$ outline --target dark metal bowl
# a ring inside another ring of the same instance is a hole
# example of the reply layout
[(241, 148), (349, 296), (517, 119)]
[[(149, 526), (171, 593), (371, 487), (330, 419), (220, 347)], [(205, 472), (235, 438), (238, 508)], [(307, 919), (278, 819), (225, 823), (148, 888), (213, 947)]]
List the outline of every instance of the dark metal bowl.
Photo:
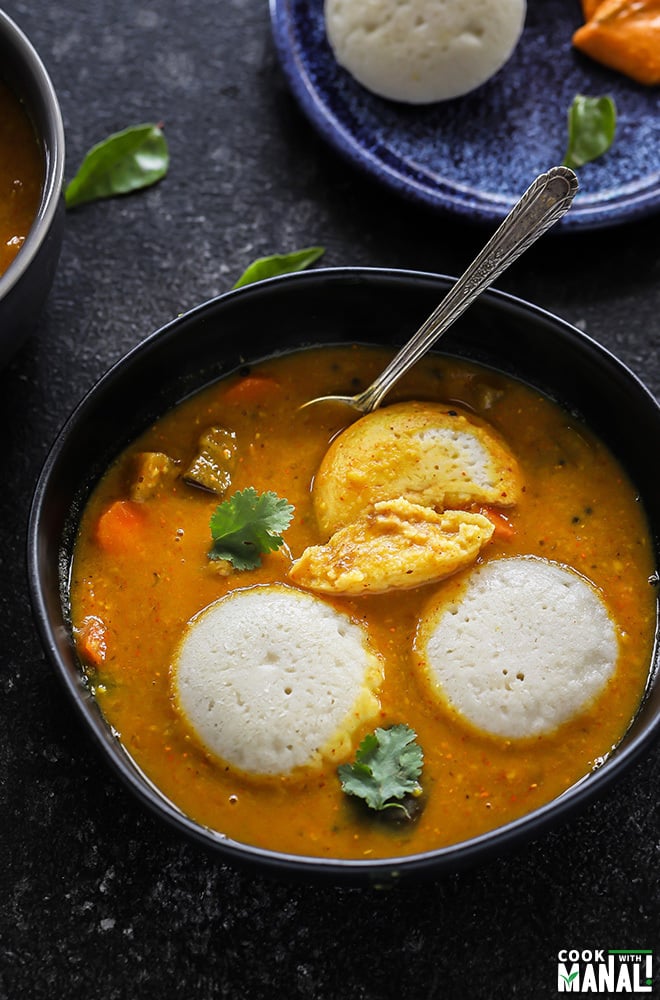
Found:
[(24, 33), (4, 12), (0, 11), (0, 77), (14, 92), (23, 104), (33, 126), (43, 157), (44, 180), (37, 214), (27, 237), (15, 259), (0, 278), (0, 365), (5, 364), (34, 329), (53, 281), (60, 252), (64, 225), (64, 202), (62, 192), (65, 152), (64, 130), (58, 99), (48, 74), (38, 54)]
[[(511, 823), (465, 842), (417, 855), (381, 860), (330, 860), (285, 855), (238, 843), (196, 824), (167, 800), (140, 771), (105, 721), (84, 682), (71, 637), (67, 582), (80, 511), (108, 463), (148, 424), (195, 389), (250, 362), (305, 346), (353, 342), (401, 345), (449, 289), (452, 278), (416, 272), (343, 268), (318, 270), (265, 281), (226, 294), (196, 308), (153, 334), (107, 372), (76, 409), (52, 448), (37, 485), (30, 517), (28, 559), (31, 595), (36, 623), (46, 652), (92, 738), (112, 768), (146, 806), (185, 835), (209, 848), (222, 860), (290, 876), (350, 883), (385, 883), (452, 872), (538, 836), (604, 791), (650, 748), (660, 729), (660, 690), (657, 647), (646, 696), (622, 743), (600, 768), (549, 804)], [(480, 298), (442, 340), (443, 352), (490, 365), (528, 382), (582, 418), (608, 444), (634, 481), (650, 523), (657, 557), (660, 540), (660, 481), (656, 457), (660, 449), (660, 406), (642, 384), (622, 363), (576, 328), (538, 308), (503, 293), (489, 292)]]

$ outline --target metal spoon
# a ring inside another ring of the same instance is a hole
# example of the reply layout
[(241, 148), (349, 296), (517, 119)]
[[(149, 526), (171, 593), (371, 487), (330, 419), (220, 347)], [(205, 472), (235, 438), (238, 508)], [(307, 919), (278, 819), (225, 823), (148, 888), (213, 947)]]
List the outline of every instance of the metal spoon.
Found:
[(366, 414), (378, 407), (387, 393), (411, 366), (418, 361), (437, 340), (484, 290), (517, 258), (567, 212), (578, 189), (578, 177), (569, 167), (555, 166), (538, 176), (514, 206), (479, 254), (416, 333), (368, 388), (355, 396), (329, 395), (315, 398), (305, 403), (302, 408), (322, 402), (343, 403)]

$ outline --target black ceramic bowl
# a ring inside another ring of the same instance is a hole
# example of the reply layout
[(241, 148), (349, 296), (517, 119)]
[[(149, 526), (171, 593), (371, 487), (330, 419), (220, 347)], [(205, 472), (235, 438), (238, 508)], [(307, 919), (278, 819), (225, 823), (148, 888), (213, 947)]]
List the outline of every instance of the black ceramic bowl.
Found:
[[(100, 752), (142, 802), (181, 833), (213, 850), (222, 861), (255, 865), (282, 874), (354, 883), (377, 883), (452, 872), (538, 835), (596, 797), (648, 750), (660, 727), (660, 685), (655, 678), (658, 656), (644, 701), (623, 742), (601, 767), (550, 804), (510, 824), (466, 842), (416, 856), (369, 861), (337, 861), (284, 855), (237, 843), (192, 822), (158, 792), (114, 736), (85, 685), (72, 643), (66, 583), (80, 511), (104, 468), (131, 439), (162, 412), (200, 386), (247, 363), (304, 346), (348, 342), (403, 344), (451, 286), (451, 279), (423, 273), (372, 269), (328, 269), (268, 280), (223, 295), (178, 318), (139, 345), (107, 373), (80, 404), (60, 434), (44, 466), (35, 493), (29, 528), (29, 574), (34, 613), (44, 648)], [(626, 466), (646, 507), (657, 551), (660, 526), (660, 493), (657, 464), (652, 458), (660, 448), (660, 406), (634, 375), (610, 354), (572, 326), (538, 308), (499, 292), (484, 294), (442, 340), (443, 352), (494, 366), (539, 388), (585, 420)]]
[(4, 12), (0, 11), (0, 79), (10, 87), (22, 103), (32, 123), (36, 139), (42, 152), (44, 177), (39, 207), (28, 236), (13, 262), (0, 278), (0, 365), (6, 363), (33, 330), (52, 284), (61, 247), (64, 222), (64, 204), (62, 192), (65, 152), (64, 132), (59, 102), (48, 74), (38, 54), (24, 33)]

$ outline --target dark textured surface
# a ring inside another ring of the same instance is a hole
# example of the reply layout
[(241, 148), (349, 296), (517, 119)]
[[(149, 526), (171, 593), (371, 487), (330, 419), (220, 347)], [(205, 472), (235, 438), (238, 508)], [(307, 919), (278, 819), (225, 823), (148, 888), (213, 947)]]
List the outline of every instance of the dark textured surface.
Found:
[[(149, 332), (185, 309), (230, 286), (252, 257), (314, 243), (328, 247), (323, 263), (401, 266), (456, 274), (484, 241), (484, 231), (413, 208), (366, 181), (324, 146), (290, 98), (276, 60), (265, 3), (255, 0), (146, 4), (120, 0), (56, 3), (36, 0), (5, 5), (39, 49), (60, 96), (68, 143), (68, 177), (87, 147), (110, 131), (138, 121), (164, 120), (172, 153), (171, 173), (159, 186), (136, 196), (88, 206), (68, 215), (60, 268), (38, 331), (0, 376), (0, 420), (8, 432), (2, 458), (4, 485), (0, 502), (0, 998), (267, 998), (276, 997), (365, 1000), (393, 996), (405, 1000), (556, 996), (558, 948), (649, 948), (657, 944), (660, 907), (658, 888), (660, 747), (631, 771), (623, 783), (569, 824), (511, 856), (432, 884), (387, 893), (283, 884), (226, 868), (161, 826), (133, 802), (88, 743), (43, 656), (32, 626), (23, 566), (27, 510), (36, 476), (54, 436), (74, 404), (115, 359)], [(660, 391), (660, 223), (657, 217), (610, 231), (545, 238), (501, 278), (497, 286), (529, 299), (581, 326), (630, 365), (657, 395)]]

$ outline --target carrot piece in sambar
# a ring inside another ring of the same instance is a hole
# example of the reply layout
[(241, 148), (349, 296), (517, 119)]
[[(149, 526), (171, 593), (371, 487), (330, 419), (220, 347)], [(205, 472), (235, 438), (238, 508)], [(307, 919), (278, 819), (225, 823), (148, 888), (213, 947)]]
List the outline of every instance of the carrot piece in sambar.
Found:
[(123, 499), (113, 501), (99, 517), (96, 530), (96, 538), (102, 548), (109, 552), (125, 551), (135, 546), (140, 537), (144, 514), (138, 502)]

